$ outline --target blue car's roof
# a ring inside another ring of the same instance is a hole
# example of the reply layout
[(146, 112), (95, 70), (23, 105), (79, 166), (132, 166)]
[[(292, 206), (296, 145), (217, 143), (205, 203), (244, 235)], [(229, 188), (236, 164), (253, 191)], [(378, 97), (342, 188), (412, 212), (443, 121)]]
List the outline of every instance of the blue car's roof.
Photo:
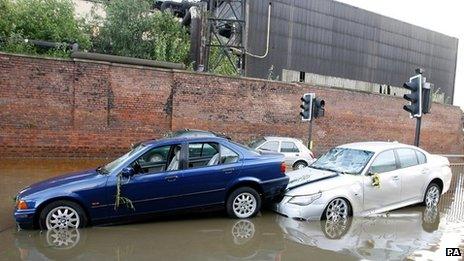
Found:
[(155, 140), (147, 140), (140, 143), (149, 146), (159, 146), (176, 144), (184, 142), (215, 142), (229, 145), (238, 150), (245, 156), (250, 157), (254, 157), (259, 156), (259, 153), (255, 152), (251, 149), (246, 148), (245, 146), (231, 141), (225, 138), (217, 137), (208, 137), (206, 136), (202, 137), (185, 137), (163, 138)]
[(207, 141), (214, 142), (212, 141), (219, 142), (224, 141), (228, 142), (228, 140), (224, 138), (218, 137), (209, 137), (203, 136), (205, 137), (181, 137), (167, 138), (163, 138), (155, 140), (149, 140), (141, 142), (145, 145), (166, 145), (175, 143), (179, 143), (187, 141), (188, 142), (198, 142)]

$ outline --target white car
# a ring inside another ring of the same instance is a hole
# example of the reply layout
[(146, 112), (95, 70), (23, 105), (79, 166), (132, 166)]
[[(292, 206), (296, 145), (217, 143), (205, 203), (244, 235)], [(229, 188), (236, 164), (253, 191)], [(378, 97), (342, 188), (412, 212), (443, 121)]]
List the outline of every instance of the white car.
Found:
[(285, 155), (284, 159), (286, 164), (294, 169), (301, 169), (306, 167), (315, 161), (314, 154), (305, 146), (301, 140), (293, 138), (285, 137), (277, 137), (269, 136), (254, 141), (249, 144), (249, 147), (259, 151), (267, 151), (278, 152)]
[(384, 212), (419, 203), (423, 203), (428, 206), (436, 206), (442, 194), (447, 192), (450, 186), (452, 175), (448, 159), (444, 157), (430, 154), (419, 148), (394, 142), (362, 142), (343, 145), (330, 150), (307, 168), (287, 173), (290, 180), (281, 202), (274, 205), (274, 210), (282, 215), (293, 218), (306, 220), (315, 219), (325, 219), (334, 221), (348, 217), (349, 215), (362, 216)]

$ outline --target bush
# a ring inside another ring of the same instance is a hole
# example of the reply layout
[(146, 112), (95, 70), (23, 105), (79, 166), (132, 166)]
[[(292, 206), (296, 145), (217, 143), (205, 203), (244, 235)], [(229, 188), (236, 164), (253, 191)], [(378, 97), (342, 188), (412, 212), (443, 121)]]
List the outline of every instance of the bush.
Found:
[(30, 45), (24, 42), (25, 39), (41, 40), (55, 42), (74, 43), (78, 43), (81, 49), (86, 49), (91, 46), (90, 39), (83, 31), (79, 22), (75, 19), (74, 12), (74, 4), (69, 0), (0, 0), (0, 10), (2, 14), (0, 17), (0, 35), (3, 39), (3, 44), (0, 49), (8, 51), (24, 53), (41, 54), (56, 56), (61, 56), (65, 55), (65, 48), (51, 49), (46, 49)]
[(90, 29), (92, 32), (98, 31), (94, 37), (94, 51), (102, 53), (163, 61), (188, 63), (190, 42), (188, 32), (176, 19), (172, 14), (160, 12), (150, 13), (151, 1), (145, 0), (113, 0), (104, 3), (104, 9), (106, 14), (105, 18), (94, 16), (89, 22), (92, 26), (101, 25), (98, 30)]

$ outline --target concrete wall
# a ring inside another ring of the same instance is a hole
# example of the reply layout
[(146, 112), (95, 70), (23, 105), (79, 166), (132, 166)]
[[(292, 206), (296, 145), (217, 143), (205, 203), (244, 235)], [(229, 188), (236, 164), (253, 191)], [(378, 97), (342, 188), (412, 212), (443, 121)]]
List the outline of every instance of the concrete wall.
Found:
[[(300, 72), (296, 71), (283, 69), (282, 72), (282, 81), (287, 82), (303, 82), (312, 85), (327, 87), (334, 87), (369, 92), (386, 94), (394, 96), (403, 97), (403, 95), (410, 92), (410, 91), (404, 88), (385, 84), (374, 83), (362, 81), (336, 77), (304, 72), (305, 76), (304, 79), (300, 79)], [(440, 103), (445, 103), (445, 94), (440, 92), (436, 92), (432, 87), (432, 101)]]
[[(298, 114), (301, 95), (306, 92), (314, 92), (326, 100), (326, 116), (315, 121), (313, 136), (316, 153), (321, 153), (333, 146), (348, 142), (372, 140), (396, 140), (407, 143), (413, 142), (415, 123), (402, 108), (404, 99), (380, 94), (339, 89), (245, 78), (226, 77), (182, 71), (174, 71), (106, 63), (36, 58), (0, 53), (0, 157), (46, 156), (87, 157), (114, 156), (123, 152), (134, 142), (145, 139), (158, 138), (168, 131), (184, 128), (195, 128), (226, 132), (235, 140), (245, 142), (262, 135), (281, 135), (307, 139), (308, 124), (300, 122)], [(464, 141), (462, 127), (462, 112), (459, 108), (435, 103), (432, 107), (432, 113), (423, 117), (422, 142), (424, 148), (436, 153), (464, 153)]]

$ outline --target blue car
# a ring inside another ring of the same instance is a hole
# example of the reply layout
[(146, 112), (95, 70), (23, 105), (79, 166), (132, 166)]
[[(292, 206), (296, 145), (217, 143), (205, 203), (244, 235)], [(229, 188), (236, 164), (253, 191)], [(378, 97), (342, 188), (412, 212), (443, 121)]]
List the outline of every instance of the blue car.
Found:
[(225, 207), (229, 216), (236, 218), (251, 218), (259, 212), (263, 202), (278, 197), (288, 184), (283, 155), (271, 153), (259, 153), (235, 142), (219, 137), (178, 137), (143, 142), (124, 155), (112, 162), (98, 168), (57, 177), (34, 184), (20, 191), (16, 198), (14, 217), (21, 228), (57, 229), (83, 227), (93, 224), (124, 222), (138, 217), (165, 212), (196, 209), (209, 209), (209, 207)]

